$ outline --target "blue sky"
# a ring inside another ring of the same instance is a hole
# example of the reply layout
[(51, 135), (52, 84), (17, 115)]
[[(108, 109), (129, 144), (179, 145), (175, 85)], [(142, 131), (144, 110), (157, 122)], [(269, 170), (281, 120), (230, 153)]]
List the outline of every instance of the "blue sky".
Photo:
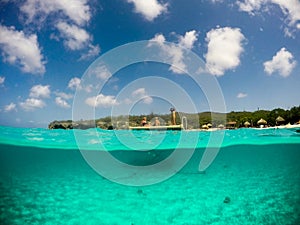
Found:
[[(46, 127), (49, 121), (72, 118), (73, 102), (76, 89), (82, 89), (81, 78), (91, 63), (111, 50), (126, 43), (144, 40), (151, 40), (173, 42), (180, 46), (192, 51), (203, 60), (207, 73), (216, 79), (220, 86), (224, 97), (227, 111), (253, 111), (258, 109), (289, 108), (300, 105), (300, 0), (205, 0), (172, 1), (154, 0), (143, 1), (135, 0), (24, 0), (5, 0), (0, 2), (0, 49), (1, 53), (0, 70), (0, 125), (36, 127)], [(106, 86), (95, 98), (91, 97), (82, 103), (82, 107), (96, 107), (96, 114), (100, 117), (110, 115), (111, 106), (133, 103), (132, 98), (140, 98), (131, 108), (130, 114), (155, 113), (168, 113), (170, 102), (150, 95), (151, 86), (141, 80), (135, 85), (130, 86), (135, 81), (146, 76), (160, 76), (175, 82), (188, 93), (195, 104), (197, 111), (205, 111), (210, 109), (202, 90), (187, 76), (165, 65), (157, 63), (141, 63), (124, 68), (112, 76)], [(131, 89), (121, 101), (116, 98), (129, 84)], [(183, 63), (178, 59), (175, 63)]]

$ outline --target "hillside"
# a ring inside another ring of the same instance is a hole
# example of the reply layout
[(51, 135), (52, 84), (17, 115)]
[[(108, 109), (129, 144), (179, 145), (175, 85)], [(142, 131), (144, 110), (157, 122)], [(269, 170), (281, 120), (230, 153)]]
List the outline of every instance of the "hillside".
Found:
[[(196, 114), (192, 114), (181, 112), (176, 112), (176, 124), (180, 124), (182, 122), (182, 118), (186, 117), (188, 128), (191, 129), (199, 128), (203, 125), (208, 123), (212, 124), (212, 127), (216, 127), (221, 124), (225, 125), (229, 122), (236, 122), (236, 127), (242, 127), (247, 120), (250, 124), (250, 126), (257, 126), (257, 121), (261, 119), (261, 118), (265, 119), (270, 126), (275, 126), (278, 122), (275, 121), (279, 116), (283, 118), (285, 124), (289, 123), (294, 124), (300, 120), (300, 106), (296, 107), (293, 107), (289, 110), (278, 108), (271, 110), (258, 110), (253, 112), (245, 111), (224, 113), (208, 112), (203, 112)], [(49, 129), (85, 129), (97, 126), (98, 127), (104, 129), (115, 129), (113, 128), (124, 129), (129, 127), (127, 126), (135, 126), (139, 125), (143, 117), (147, 117), (148, 121), (152, 122), (155, 117), (158, 117), (161, 122), (161, 125), (168, 125), (171, 123), (170, 118), (171, 120), (170, 114), (165, 114), (161, 115), (152, 113), (148, 115), (132, 115), (128, 116), (108, 117), (100, 118), (95, 120), (77, 121), (68, 120), (64, 121), (55, 121), (51, 122), (48, 126)]]

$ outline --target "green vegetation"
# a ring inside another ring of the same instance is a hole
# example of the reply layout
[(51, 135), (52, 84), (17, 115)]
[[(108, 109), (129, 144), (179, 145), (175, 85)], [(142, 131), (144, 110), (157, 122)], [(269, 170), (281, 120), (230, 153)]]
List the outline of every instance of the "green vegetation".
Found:
[[(250, 126), (257, 126), (257, 121), (262, 118), (267, 121), (269, 126), (276, 126), (276, 118), (281, 117), (285, 119), (284, 124), (290, 123), (293, 124), (300, 120), (300, 106), (296, 107), (296, 106), (288, 110), (277, 108), (270, 111), (268, 110), (258, 110), (254, 112), (241, 111), (241, 112), (218, 113), (210, 112), (203, 112), (196, 114), (192, 114), (180, 112), (176, 112), (176, 124), (181, 124), (183, 117), (186, 117), (187, 121), (188, 129), (202, 128), (202, 125), (210, 123), (212, 127), (216, 127), (221, 124), (225, 125), (229, 122), (236, 122), (235, 127), (243, 127), (245, 122), (248, 121), (250, 124)], [(158, 117), (162, 125), (171, 125), (171, 117), (170, 113), (161, 115), (152, 113), (148, 115), (137, 115), (110, 117), (106, 117), (98, 119), (95, 121), (91, 120), (87, 121), (80, 121), (72, 122), (71, 120), (65, 121), (54, 121), (49, 124), (49, 128), (53, 129), (58, 128), (64, 128), (68, 129), (77, 128), (87, 128), (95, 125), (103, 129), (124, 128), (128, 128), (128, 126), (139, 126), (141, 121), (144, 116), (146, 116), (148, 121), (152, 123), (155, 117)]]
[[(225, 114), (223, 113), (203, 112), (196, 114), (191, 114), (180, 112), (176, 112), (176, 123), (180, 125), (182, 117), (186, 117), (188, 122), (188, 128), (198, 128), (205, 124), (212, 123), (212, 127), (216, 127), (221, 124), (226, 125), (226, 123), (233, 121), (236, 122), (236, 127), (242, 127), (247, 120), (251, 125), (249, 126), (257, 126), (257, 121), (262, 118), (266, 120), (270, 126), (276, 126), (276, 118), (280, 116), (285, 119), (285, 124), (289, 123), (294, 124), (300, 120), (300, 106), (297, 107), (294, 107), (289, 110), (286, 110), (279, 108), (274, 109), (270, 111), (268, 110), (260, 110), (253, 112), (242, 111), (240, 112), (235, 112), (233, 111)], [(96, 124), (101, 128), (106, 129), (110, 126), (116, 126), (120, 127), (129, 126), (138, 126), (143, 117), (146, 116), (149, 122), (155, 117), (159, 117), (162, 125), (167, 125), (171, 124), (171, 117), (169, 113), (167, 114), (159, 115), (153, 113), (149, 115), (135, 115), (114, 117), (115, 118), (107, 117), (96, 120)]]
[(257, 121), (261, 118), (265, 119), (268, 123), (268, 125), (273, 126), (277, 125), (276, 124), (276, 119), (279, 115), (280, 116), (285, 119), (285, 124), (289, 123), (293, 124), (299, 121), (300, 119), (300, 106), (296, 107), (294, 107), (289, 110), (286, 110), (279, 108), (274, 109), (270, 111), (266, 110), (260, 110), (253, 112), (231, 112), (227, 114), (227, 120), (230, 121), (236, 121), (239, 126), (241, 126), (247, 121), (253, 124), (253, 126), (257, 126)]

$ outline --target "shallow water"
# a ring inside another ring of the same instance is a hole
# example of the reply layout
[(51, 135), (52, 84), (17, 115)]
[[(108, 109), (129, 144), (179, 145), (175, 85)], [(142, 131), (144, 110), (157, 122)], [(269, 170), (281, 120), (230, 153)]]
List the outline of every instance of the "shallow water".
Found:
[(150, 150), (157, 149), (163, 150), (166, 149), (189, 148), (223, 147), (241, 144), (256, 144), (256, 145), (289, 143), (290, 144), (300, 144), (300, 128), (290, 129), (246, 129), (210, 131), (191, 131), (187, 130), (179, 131), (154, 131), (109, 130), (95, 129), (81, 130), (51, 130), (39, 128), (17, 128), (0, 126), (0, 143), (22, 146), (28, 146), (44, 148), (59, 149), (78, 149), (79, 145), (84, 150), (103, 150), (107, 151), (122, 150), (137, 150), (146, 149)]
[[(53, 131), (34, 129), (11, 128), (6, 130), (2, 128), (0, 151), (0, 224), (145, 224), (296, 224), (300, 224), (300, 135), (292, 130), (268, 131), (252, 131), (244, 130), (226, 131), (223, 145), (215, 160), (204, 173), (199, 173), (198, 166), (205, 148), (198, 146), (189, 162), (172, 177), (162, 182), (148, 186), (135, 187), (117, 184), (104, 178), (94, 171), (86, 162), (72, 140), (70, 131)], [(147, 151), (135, 151), (127, 149), (113, 150), (112, 154), (124, 162), (139, 165), (147, 165), (162, 160), (173, 152), (169, 149), (162, 149)], [(57, 144), (47, 141), (47, 146), (42, 140), (50, 140), (49, 136), (57, 140), (65, 140), (67, 145), (62, 142)], [(204, 141), (209, 133), (198, 132), (199, 142)], [(164, 140), (170, 138), (175, 141), (178, 133), (167, 135)], [(38, 141), (34, 138), (24, 144), (28, 137), (41, 137)], [(9, 141), (14, 140), (15, 144), (9, 143), (4, 135), (11, 137)], [(91, 131), (80, 131), (84, 134), (90, 135)], [(15, 131), (14, 136), (9, 136), (10, 131)], [(33, 147), (37, 141), (39, 147)]]

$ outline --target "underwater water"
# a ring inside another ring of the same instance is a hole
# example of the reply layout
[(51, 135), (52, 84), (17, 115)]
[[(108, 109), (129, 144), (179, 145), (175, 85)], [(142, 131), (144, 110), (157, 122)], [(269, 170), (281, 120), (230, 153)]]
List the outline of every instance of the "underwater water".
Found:
[[(199, 172), (199, 163), (213, 132), (193, 131), (171, 131), (161, 132), (82, 130), (78, 131), (82, 146), (81, 151), (101, 152), (107, 151), (124, 162), (141, 166), (156, 163), (168, 157), (178, 146), (184, 148), (195, 148), (193, 154), (184, 167), (168, 179), (152, 185), (144, 186), (126, 186), (111, 181), (98, 174), (85, 160), (78, 148), (78, 143), (72, 130), (55, 130), (20, 128), (0, 127), (0, 224), (101, 224), (126, 224), (130, 225), (149, 224), (284, 224), (296, 225), (300, 223), (300, 134), (297, 130), (283, 129), (266, 130), (244, 129), (223, 131), (223, 140), (216, 158), (204, 172)], [(191, 142), (196, 136), (197, 140), (196, 146)]]

